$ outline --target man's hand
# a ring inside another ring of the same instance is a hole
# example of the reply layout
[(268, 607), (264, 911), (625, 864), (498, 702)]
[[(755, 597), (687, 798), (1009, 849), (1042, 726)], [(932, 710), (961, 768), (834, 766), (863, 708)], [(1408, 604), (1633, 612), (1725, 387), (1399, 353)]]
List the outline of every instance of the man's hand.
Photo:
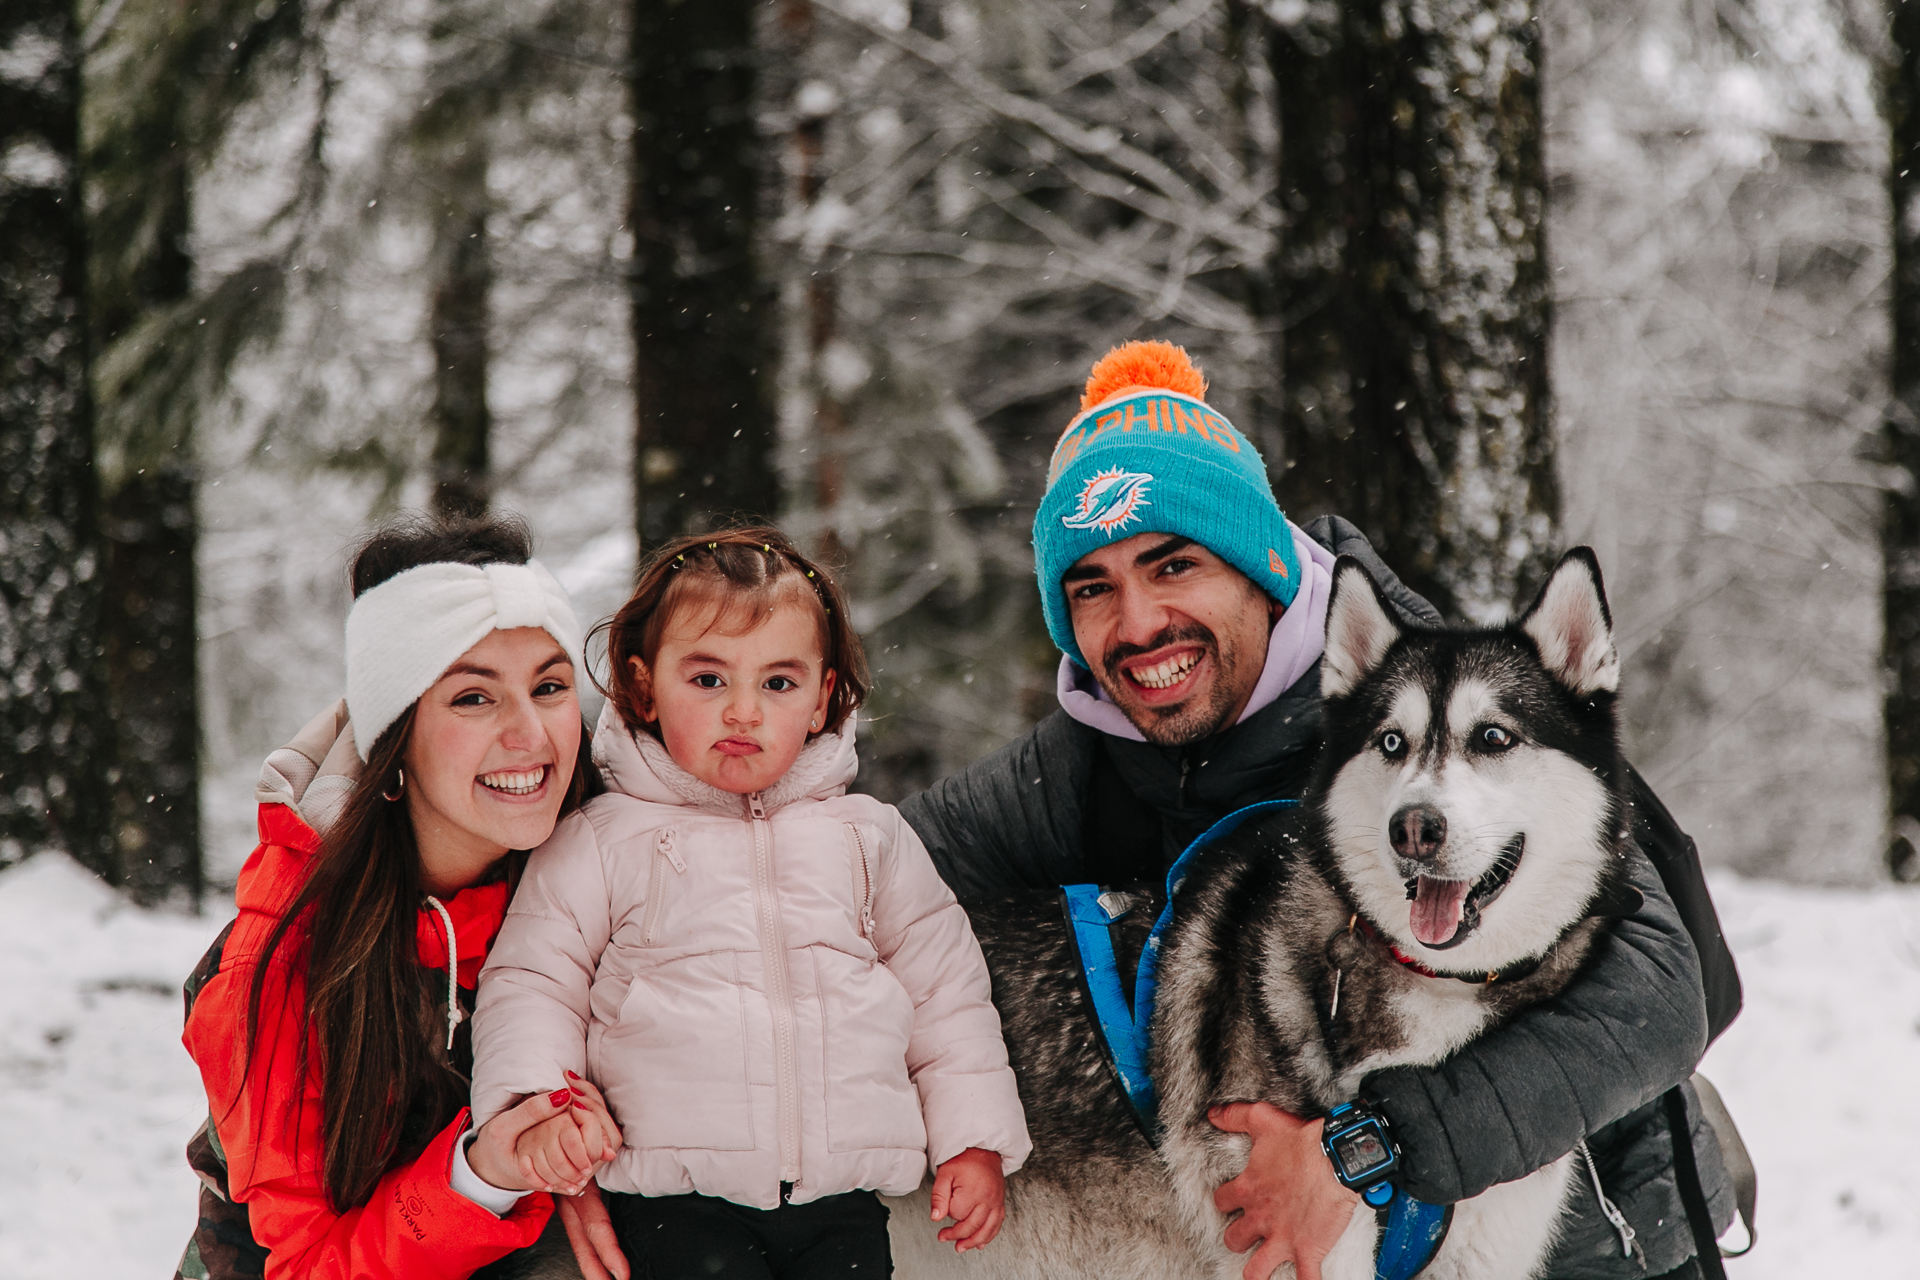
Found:
[(938, 1240), (953, 1242), (957, 1253), (983, 1247), (993, 1240), (1005, 1219), (1005, 1181), (1000, 1154), (977, 1148), (969, 1148), (938, 1166), (932, 1192), (931, 1219), (937, 1222), (949, 1216), (955, 1221), (938, 1233)]
[(1298, 1280), (1320, 1280), (1322, 1262), (1350, 1225), (1359, 1196), (1338, 1183), (1321, 1144), (1322, 1121), (1298, 1118), (1264, 1101), (1214, 1107), (1208, 1119), (1222, 1131), (1250, 1134), (1253, 1144), (1245, 1170), (1215, 1191), (1215, 1208), (1233, 1217), (1225, 1231), (1225, 1244), (1235, 1254), (1260, 1246), (1243, 1268), (1243, 1280), (1267, 1280), (1283, 1262), (1293, 1261)]
[(589, 1181), (579, 1196), (562, 1197), (557, 1200), (558, 1211), (584, 1280), (630, 1280), (631, 1270), (619, 1243), (597, 1184)]

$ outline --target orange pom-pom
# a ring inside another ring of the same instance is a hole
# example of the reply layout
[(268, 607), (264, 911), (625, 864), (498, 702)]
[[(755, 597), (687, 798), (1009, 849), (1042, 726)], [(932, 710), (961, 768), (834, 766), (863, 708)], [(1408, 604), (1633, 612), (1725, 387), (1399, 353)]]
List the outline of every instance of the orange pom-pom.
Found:
[(1129, 341), (1111, 350), (1094, 365), (1084, 389), (1081, 405), (1083, 411), (1112, 398), (1116, 393), (1131, 388), (1171, 390), (1204, 400), (1207, 385), (1204, 377), (1183, 348), (1164, 341)]

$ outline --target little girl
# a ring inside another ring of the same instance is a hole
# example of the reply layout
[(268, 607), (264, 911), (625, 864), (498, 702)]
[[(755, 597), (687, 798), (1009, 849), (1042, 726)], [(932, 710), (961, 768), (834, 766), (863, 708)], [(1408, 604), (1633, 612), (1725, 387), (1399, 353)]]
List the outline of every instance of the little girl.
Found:
[[(653, 1280), (873, 1278), (890, 1275), (886, 1209), (874, 1194), (905, 1195), (934, 1167), (933, 1217), (955, 1219), (938, 1236), (964, 1250), (988, 1244), (1004, 1219), (1004, 1181), (1031, 1146), (981, 953), (966, 918), (897, 809), (845, 790), (857, 774), (853, 714), (868, 690), (866, 666), (840, 587), (774, 529), (743, 529), (677, 540), (658, 551), (608, 628), (610, 684), (593, 751), (611, 790), (565, 821), (531, 858), (480, 982), (475, 1025), (474, 1114), (478, 1122), (579, 1072), (600, 1087), (625, 1140), (597, 1177), (625, 1252)], [(557, 1139), (544, 1168), (568, 1168)]]

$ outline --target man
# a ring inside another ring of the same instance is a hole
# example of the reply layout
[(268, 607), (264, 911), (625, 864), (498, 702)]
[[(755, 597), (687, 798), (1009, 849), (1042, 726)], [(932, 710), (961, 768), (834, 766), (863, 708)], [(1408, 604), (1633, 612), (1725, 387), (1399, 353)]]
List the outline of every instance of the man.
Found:
[[(1300, 531), (1281, 515), (1254, 446), (1204, 402), (1204, 381), (1177, 347), (1132, 342), (1096, 364), (1081, 410), (1056, 447), (1033, 534), (1048, 631), (1062, 651), (1058, 710), (1028, 734), (901, 806), (963, 903), (1020, 888), (1157, 879), (1188, 844), (1221, 817), (1252, 802), (1301, 793), (1319, 744), (1319, 660), (1335, 556), (1355, 555), (1409, 623), (1437, 626), (1438, 614), (1390, 573), (1355, 527), (1330, 517)], [(1632, 877), (1645, 905), (1615, 925), (1575, 984), (1431, 1068), (1395, 1068), (1370, 1075), (1361, 1087), (1404, 1149), (1406, 1190), (1422, 1200), (1448, 1204), (1557, 1160), (1587, 1138), (1606, 1191), (1638, 1233), (1629, 1258), (1584, 1176), (1547, 1274), (1559, 1280), (1698, 1275), (1672, 1169), (1672, 1147), (1656, 1099), (1690, 1074), (1707, 1040), (1700, 960), (1657, 874), (1638, 857)], [(1253, 1138), (1248, 1168), (1217, 1193), (1232, 1250), (1256, 1249), (1243, 1274), (1261, 1280), (1289, 1259), (1310, 1280), (1350, 1219), (1355, 1197), (1337, 1182), (1320, 1144), (1321, 1122), (1256, 1102), (1215, 1109), (1214, 1123)], [(1725, 1222), (1731, 1202), (1717, 1147), (1695, 1111), (1691, 1127), (1716, 1221)]]

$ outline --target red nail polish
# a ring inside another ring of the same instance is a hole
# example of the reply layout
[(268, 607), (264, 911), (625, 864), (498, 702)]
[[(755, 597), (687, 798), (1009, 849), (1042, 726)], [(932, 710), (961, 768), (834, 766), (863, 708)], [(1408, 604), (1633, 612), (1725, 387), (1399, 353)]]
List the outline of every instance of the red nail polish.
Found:
[(565, 1108), (572, 1099), (572, 1092), (566, 1088), (552, 1093), (549, 1099), (550, 1105), (556, 1108)]
[(581, 1077), (569, 1069), (567, 1069), (564, 1074), (571, 1079), (584, 1079)]
[(572, 1107), (584, 1110), (592, 1110), (589, 1106), (578, 1097), (574, 1097), (571, 1102)]

